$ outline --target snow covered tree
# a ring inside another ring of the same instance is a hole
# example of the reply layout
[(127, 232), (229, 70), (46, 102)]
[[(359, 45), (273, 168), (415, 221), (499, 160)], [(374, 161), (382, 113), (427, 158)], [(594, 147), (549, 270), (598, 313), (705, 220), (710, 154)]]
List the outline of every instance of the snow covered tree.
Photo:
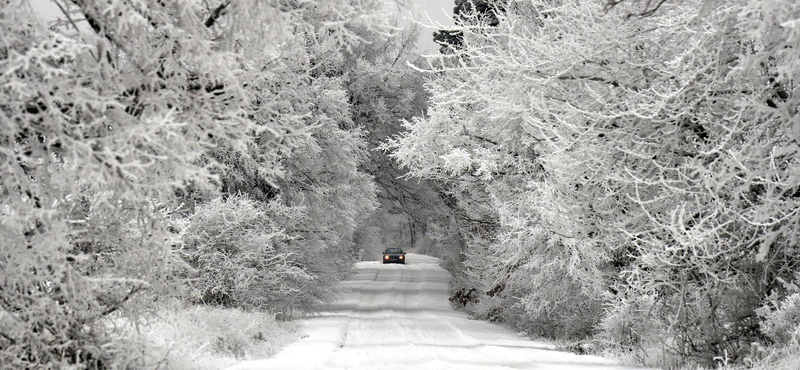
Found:
[(424, 113), (427, 106), (427, 94), (423, 88), (424, 76), (407, 65), (418, 60), (416, 41), (419, 35), (419, 28), (410, 22), (394, 18), (388, 23), (397, 31), (389, 37), (365, 31), (362, 37), (368, 42), (346, 54), (344, 75), (352, 110), (352, 123), (364, 131), (369, 157), (360, 168), (373, 177), (378, 190), (378, 198), (381, 204), (380, 211), (373, 215), (360, 233), (365, 258), (375, 258), (381, 250), (387, 247), (386, 243), (398, 243), (397, 247), (412, 248), (429, 246), (428, 225), (441, 219), (447, 208), (440, 198), (436, 185), (428, 181), (406, 178), (406, 171), (399, 168), (398, 164), (378, 148), (382, 143), (402, 130), (402, 120)]
[[(799, 220), (796, 90), (799, 6), (792, 1), (756, 2), (659, 2), (658, 9), (647, 7), (650, 2), (618, 2), (607, 14), (602, 1), (510, 1), (497, 26), (463, 27), (463, 47), (452, 55), (429, 59), (426, 70), (437, 74), (428, 87), (433, 97), (429, 116), (407, 122), (408, 132), (394, 141), (395, 157), (416, 176), (464, 184), (483, 189), (459, 200), (463, 203), (480, 203), (496, 213), (501, 225), (495, 241), (466, 263), (485, 280), (496, 282), (509, 302), (498, 307), (509, 312), (521, 308), (525, 316), (567, 324), (610, 303), (607, 320), (622, 312), (638, 314), (615, 322), (649, 322), (654, 331), (632, 333), (625, 341), (611, 334), (612, 340), (631, 346), (655, 342), (674, 355), (706, 363), (725, 353), (735, 358), (752, 341), (762, 339), (755, 311), (771, 291), (780, 290), (780, 279), (792, 280), (797, 269), (797, 237)], [(593, 332), (599, 316), (575, 330), (562, 330), (562, 334), (580, 337)], [(638, 300), (639, 309), (617, 310)]]
[[(170, 220), (187, 211), (178, 203), (199, 188), (207, 190), (200, 200), (214, 199), (215, 183), (232, 193), (256, 183), (263, 199), (274, 199), (287, 175), (286, 161), (297, 148), (312, 148), (311, 136), (333, 134), (344, 137), (330, 146), (352, 164), (345, 169), (361, 189), (344, 197), (351, 200), (347, 213), (367, 212), (373, 204), (368, 178), (355, 172), (359, 156), (357, 132), (337, 132), (307, 107), (291, 106), (310, 85), (322, 85), (313, 94), (339, 93), (327, 81), (312, 82), (307, 50), (317, 42), (307, 35), (325, 35), (326, 51), (347, 49), (361, 42), (351, 26), (368, 27), (380, 14), (366, 12), (367, 3), (344, 1), (129, 1), (53, 0), (64, 13), (57, 24), (43, 25), (37, 15), (36, 2), (6, 0), (0, 10), (0, 224), (1, 307), (0, 366), (16, 368), (77, 366), (102, 368), (145, 367), (135, 347), (120, 336), (119, 320), (129, 320), (174, 289), (184, 268), (171, 247), (181, 245)], [(326, 97), (301, 103), (341, 102)]]

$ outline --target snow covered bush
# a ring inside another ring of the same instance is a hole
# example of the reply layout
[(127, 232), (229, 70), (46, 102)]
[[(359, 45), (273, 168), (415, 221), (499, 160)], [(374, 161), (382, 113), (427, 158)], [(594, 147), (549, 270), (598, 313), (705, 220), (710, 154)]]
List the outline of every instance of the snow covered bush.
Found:
[[(138, 367), (145, 344), (130, 339), (116, 323), (122, 316), (135, 323), (152, 308), (155, 301), (168, 299), (179, 294), (176, 278), (181, 265), (164, 243), (172, 236), (159, 225), (165, 217), (155, 204), (147, 205), (84, 183), (54, 210), (55, 222), (45, 225), (23, 237), (4, 225), (0, 230), (0, 265), (3, 270), (0, 323), (2, 327), (0, 363), (4, 368), (57, 368), (78, 365), (115, 368)], [(53, 178), (64, 176), (64, 170), (52, 173)]]
[(266, 308), (286, 306), (295, 307), (314, 300), (313, 291), (307, 287), (315, 285), (315, 278), (297, 263), (297, 251), (293, 249), (292, 238), (275, 220), (280, 217), (294, 218), (301, 217), (296, 210), (292, 210), (275, 202), (262, 205), (243, 196), (230, 196), (225, 199), (217, 198), (197, 207), (195, 213), (188, 218), (186, 227), (181, 234), (184, 243), (179, 252), (194, 270), (190, 277), (189, 297), (194, 301), (231, 307)]
[(770, 340), (779, 345), (795, 344), (796, 345), (800, 344), (800, 288), (796, 281), (793, 283), (787, 283), (785, 289), (786, 293), (782, 298), (776, 293), (771, 294), (767, 299), (767, 303), (756, 311), (759, 316), (762, 320), (760, 324), (761, 330)]
[(599, 326), (601, 332), (594, 338), (600, 343), (603, 350), (612, 356), (630, 362), (638, 363), (650, 366), (675, 366), (680, 364), (679, 356), (668, 357), (663, 349), (666, 338), (664, 334), (667, 330), (662, 319), (658, 317), (659, 313), (655, 309), (657, 297), (650, 295), (642, 295), (624, 299), (609, 306)]
[[(120, 322), (119, 326), (123, 328), (129, 351), (136, 351), (143, 355), (138, 362), (130, 364), (127, 368), (145, 369), (196, 370), (214, 370), (228, 368), (244, 360), (268, 358), (273, 355), (282, 347), (300, 336), (298, 323), (277, 321), (272, 313), (234, 308), (225, 308), (202, 305), (186, 305), (175, 302), (161, 308), (136, 325)], [(126, 368), (125, 365), (114, 368)]]
[(765, 346), (763, 342), (753, 342), (751, 348), (751, 353), (744, 359), (744, 363), (758, 370), (777, 369), (796, 370), (800, 369), (800, 362), (796, 361), (800, 353), (800, 289), (797, 278), (792, 282), (784, 282), (783, 287), (774, 291), (767, 298), (765, 304), (755, 311), (759, 317), (761, 330), (772, 346)]

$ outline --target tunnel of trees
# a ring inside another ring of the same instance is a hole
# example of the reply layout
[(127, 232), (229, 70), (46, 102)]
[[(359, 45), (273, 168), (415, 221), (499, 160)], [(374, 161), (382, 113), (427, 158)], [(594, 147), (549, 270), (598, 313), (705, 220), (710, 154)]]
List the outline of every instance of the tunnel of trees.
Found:
[(508, 324), (529, 335), (563, 340), (579, 351), (625, 353), (644, 365), (780, 363), (800, 352), (800, 235), (800, 113), (796, 79), (800, 71), (800, 4), (792, 0), (618, 0), (457, 0), (453, 27), (434, 33), (441, 52), (421, 56), (415, 45), (421, 28), (387, 10), (383, 1), (210, 0), (206, 1), (51, 0), (63, 13), (57, 22), (44, 23), (28, 0), (6, 0), (0, 10), (0, 312), (0, 366), (15, 368), (142, 368), (145, 349), (117, 324), (143, 320), (168, 302), (287, 314), (329, 299), (359, 259), (368, 259), (391, 240), (415, 251), (435, 255), (452, 274), (452, 303), (476, 317)]

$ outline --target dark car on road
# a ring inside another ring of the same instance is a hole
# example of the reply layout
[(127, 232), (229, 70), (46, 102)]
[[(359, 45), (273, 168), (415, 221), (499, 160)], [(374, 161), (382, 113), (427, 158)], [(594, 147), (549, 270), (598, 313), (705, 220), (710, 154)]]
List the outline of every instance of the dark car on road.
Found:
[(388, 248), (383, 252), (383, 256), (382, 260), (384, 264), (389, 263), (396, 263), (405, 264), (405, 254), (401, 248)]

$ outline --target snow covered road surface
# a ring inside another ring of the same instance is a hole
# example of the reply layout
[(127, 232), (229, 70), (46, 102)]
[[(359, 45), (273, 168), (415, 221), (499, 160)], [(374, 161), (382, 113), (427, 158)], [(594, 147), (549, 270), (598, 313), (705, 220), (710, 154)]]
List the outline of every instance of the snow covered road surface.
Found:
[(273, 358), (242, 363), (232, 368), (237, 370), (274, 369), (447, 369), (468, 370), (472, 369), (613, 370), (634, 368), (616, 365), (609, 360), (593, 356), (582, 356), (553, 350), (551, 346), (529, 340), (505, 328), (486, 322), (470, 319), (463, 313), (450, 308), (448, 300), (449, 273), (438, 266), (438, 258), (408, 253), (406, 265), (384, 265), (379, 262), (360, 262), (354, 279), (344, 283), (347, 290), (336, 303), (322, 308), (320, 314), (303, 321), (307, 336), (285, 348)]

